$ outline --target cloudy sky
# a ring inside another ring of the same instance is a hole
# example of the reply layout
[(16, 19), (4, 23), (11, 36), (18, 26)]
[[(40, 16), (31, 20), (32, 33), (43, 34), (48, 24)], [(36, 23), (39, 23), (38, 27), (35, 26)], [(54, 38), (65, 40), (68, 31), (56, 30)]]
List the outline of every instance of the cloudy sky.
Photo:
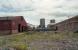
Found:
[(39, 24), (39, 19), (41, 18), (45, 18), (46, 20), (46, 24), (48, 24), (50, 19), (56, 19), (56, 22), (59, 22), (68, 18), (69, 15), (71, 17), (77, 15), (78, 13), (78, 0), (0, 0), (0, 16), (6, 16), (11, 15), (9, 16), (14, 15), (12, 16), (18, 15), (16, 16), (21, 15), (25, 16), (24, 17), (27, 21), (29, 23), (37, 25)]

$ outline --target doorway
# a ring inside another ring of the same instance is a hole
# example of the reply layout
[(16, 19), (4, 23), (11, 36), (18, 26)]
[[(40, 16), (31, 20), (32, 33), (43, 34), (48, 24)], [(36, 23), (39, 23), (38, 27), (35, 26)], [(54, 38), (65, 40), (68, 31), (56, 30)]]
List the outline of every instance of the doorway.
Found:
[(21, 32), (21, 27), (20, 29), (21, 25), (19, 23), (18, 26), (18, 32)]

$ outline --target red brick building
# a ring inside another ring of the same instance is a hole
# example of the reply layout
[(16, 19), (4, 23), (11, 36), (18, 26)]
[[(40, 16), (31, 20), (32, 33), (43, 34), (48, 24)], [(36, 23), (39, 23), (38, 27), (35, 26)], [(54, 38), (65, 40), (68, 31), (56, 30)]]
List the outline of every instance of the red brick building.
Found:
[(78, 16), (74, 16), (76, 17), (73, 17), (64, 21), (57, 23), (54, 25), (57, 27), (57, 31), (60, 31), (63, 32), (61, 31), (65, 32), (63, 31), (67, 32), (65, 31), (74, 32), (78, 32)]
[(27, 27), (27, 24), (24, 18), (22, 17), (24, 16), (11, 16), (13, 17), (10, 16), (8, 17), (0, 17), (0, 33), (3, 34), (9, 34), (21, 32), (25, 31)]

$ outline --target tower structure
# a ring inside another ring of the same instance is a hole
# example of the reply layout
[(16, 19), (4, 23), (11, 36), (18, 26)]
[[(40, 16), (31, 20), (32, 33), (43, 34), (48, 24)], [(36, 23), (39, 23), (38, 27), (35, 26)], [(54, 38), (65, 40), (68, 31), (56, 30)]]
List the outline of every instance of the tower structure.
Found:
[(40, 20), (40, 28), (45, 28), (45, 20), (46, 19), (42, 18)]

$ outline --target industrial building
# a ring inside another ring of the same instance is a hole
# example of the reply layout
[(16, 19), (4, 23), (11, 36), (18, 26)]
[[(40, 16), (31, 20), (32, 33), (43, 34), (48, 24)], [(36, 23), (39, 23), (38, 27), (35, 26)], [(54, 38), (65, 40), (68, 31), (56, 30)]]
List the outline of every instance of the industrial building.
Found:
[(38, 31), (45, 31), (46, 27), (45, 26), (45, 18), (41, 18), (40, 21), (40, 25), (37, 25), (39, 26), (35, 29)]
[(54, 26), (55, 22), (55, 19), (51, 19), (53, 20), (50, 20), (50, 22), (47, 26), (47, 30), (50, 31), (54, 31), (56, 28), (55, 24)]
[(57, 31), (62, 32), (78, 32), (78, 16), (75, 16), (71, 18), (63, 21), (55, 24), (55, 25), (57, 29)]
[(4, 35), (5, 34), (9, 34), (21, 32), (25, 31), (27, 27), (27, 24), (24, 18), (22, 17), (24, 16), (8, 16), (6, 17), (0, 17), (0, 34)]
[(40, 20), (40, 26), (41, 28), (45, 28), (45, 20), (46, 19), (42, 18)]

